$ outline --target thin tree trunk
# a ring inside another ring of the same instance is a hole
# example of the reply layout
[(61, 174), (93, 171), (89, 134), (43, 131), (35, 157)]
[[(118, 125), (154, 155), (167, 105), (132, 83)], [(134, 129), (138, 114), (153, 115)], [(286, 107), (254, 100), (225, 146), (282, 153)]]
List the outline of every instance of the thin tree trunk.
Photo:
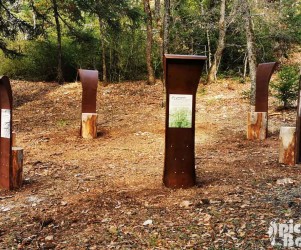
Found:
[(157, 41), (159, 47), (160, 53), (160, 59), (163, 66), (163, 37), (162, 26), (161, 9), (161, 1), (159, 0), (155, 0), (155, 11), (156, 27), (157, 31), (158, 29)]
[(160, 0), (155, 0), (155, 17), (156, 19), (160, 19), (160, 11), (161, 7), (160, 4)]
[(64, 82), (62, 67), (62, 45), (61, 32), (61, 28), (59, 20), (58, 6), (56, 0), (52, 0), (54, 15), (56, 25), (57, 39), (57, 50), (58, 48), (57, 55), (58, 64), (57, 67), (57, 80), (59, 84), (63, 84)]
[(243, 78), (243, 82), (247, 81), (246, 80), (246, 76), (247, 72), (248, 60), (247, 55), (246, 53), (244, 59), (244, 63)]
[(211, 44), (209, 30), (207, 27), (206, 29), (207, 42), (208, 48), (208, 65), (210, 69), (211, 65), (211, 55), (212, 57), (211, 52)]
[(144, 10), (146, 14), (146, 23), (147, 33), (146, 52), (146, 62), (147, 66), (148, 76), (147, 84), (154, 84), (155, 82), (154, 72), (152, 64), (152, 45), (153, 41), (152, 28), (152, 14), (151, 12), (149, 0), (144, 0)]
[(251, 82), (251, 86), (250, 101), (251, 106), (255, 106), (255, 102), (256, 84), (256, 55), (254, 41), (254, 34), (252, 22), (252, 19), (250, 11), (250, 6), (248, 0), (245, 0), (245, 11), (246, 11), (245, 15), (245, 19), (246, 25), (245, 23), (246, 32), (247, 48), (249, 67), (249, 73)]
[[(212, 67), (211, 66), (211, 44), (209, 30), (209, 26), (207, 23), (206, 28), (206, 36), (207, 40), (208, 52), (208, 59), (206, 65), (206, 71), (208, 74), (208, 68)], [(204, 10), (204, 7), (202, 2), (201, 7), (201, 14), (204, 15), (206, 14)], [(205, 48), (206, 52), (206, 56), (207, 55), (207, 51)]]
[(170, 17), (170, 0), (164, 0), (164, 22), (163, 27), (164, 31), (163, 32), (163, 52), (164, 54), (168, 53), (169, 49), (168, 50), (169, 39), (169, 35)]
[(209, 84), (215, 81), (218, 69), (221, 59), (223, 51), (225, 47), (225, 42), (226, 30), (227, 28), (225, 22), (225, 14), (226, 4), (226, 0), (222, 0), (221, 3), (220, 15), (219, 26), (219, 35), (217, 48), (215, 54), (214, 53), (214, 58), (208, 73), (207, 82)]
[(105, 84), (107, 81), (107, 73), (106, 56), (106, 50), (104, 38), (104, 26), (100, 16), (98, 17), (99, 21), (100, 35), (101, 46), (102, 56), (102, 79)]
[(107, 81), (107, 73), (106, 58), (106, 51), (105, 42), (106, 41), (102, 40), (102, 45), (101, 43), (102, 49), (102, 65), (103, 79), (102, 79), (105, 84)]

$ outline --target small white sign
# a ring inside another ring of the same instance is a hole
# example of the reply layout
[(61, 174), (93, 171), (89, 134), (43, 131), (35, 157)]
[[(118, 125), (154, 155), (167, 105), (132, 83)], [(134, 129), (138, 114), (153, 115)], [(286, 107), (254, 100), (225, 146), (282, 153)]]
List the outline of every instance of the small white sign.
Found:
[(193, 97), (192, 95), (174, 94), (170, 94), (169, 97), (169, 127), (172, 128), (191, 128), (192, 126), (192, 115)]
[(11, 133), (10, 129), (11, 115), (11, 110), (9, 109), (1, 109), (1, 138), (10, 138)]

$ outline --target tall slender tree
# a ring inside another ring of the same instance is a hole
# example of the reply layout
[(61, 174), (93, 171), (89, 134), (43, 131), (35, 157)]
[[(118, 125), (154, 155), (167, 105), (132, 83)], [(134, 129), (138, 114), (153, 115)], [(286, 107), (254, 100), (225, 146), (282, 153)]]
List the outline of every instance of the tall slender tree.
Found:
[(127, 17), (133, 17), (132, 13), (137, 10), (131, 6), (131, 1), (127, 0), (109, 0), (111, 1), (105, 0), (74, 0), (82, 11), (86, 12), (89, 15), (94, 16), (98, 19), (99, 29), (99, 35), (100, 45), (102, 57), (102, 78), (105, 83), (108, 79), (107, 78), (107, 68), (106, 55), (107, 47), (106, 43), (107, 40), (106, 35), (108, 26), (109, 27), (117, 29), (120, 25), (122, 18)]
[(63, 72), (62, 65), (62, 41), (61, 26), (59, 18), (59, 14), (57, 0), (52, 0), (52, 5), (53, 13), (55, 21), (56, 32), (57, 38), (57, 76), (57, 80), (59, 84), (63, 84), (64, 82)]
[(247, 51), (249, 67), (249, 72), (251, 83), (251, 97), (250, 102), (251, 106), (255, 106), (255, 102), (256, 84), (256, 55), (254, 37), (254, 31), (251, 13), (251, 7), (249, 1), (250, 0), (243, 0), (243, 2), (244, 12), (243, 12), (245, 19), (245, 29), (247, 44)]
[(169, 49), (168, 50), (169, 42), (169, 38), (170, 20), (170, 14), (171, 16), (170, 8), (171, 8), (170, 4), (170, 0), (164, 0), (164, 13), (163, 34), (163, 52), (164, 54), (168, 53)]
[(220, 11), (219, 28), (219, 32), (218, 43), (216, 51), (214, 55), (214, 58), (208, 73), (207, 82), (209, 84), (215, 81), (216, 79), (217, 70), (221, 61), (222, 53), (225, 47), (225, 40), (227, 27), (225, 22), (226, 8), (226, 0), (222, 0), (221, 3)]
[(147, 33), (146, 46), (146, 60), (148, 76), (147, 84), (154, 84), (155, 82), (154, 72), (152, 64), (152, 56), (153, 36), (153, 31), (152, 18), (152, 14), (149, 0), (144, 0), (144, 9), (146, 16), (146, 29)]
[(81, 18), (79, 11), (75, 4), (73, 0), (67, 0), (63, 1), (61, 0), (41, 1), (37, 1), (29, 0), (30, 5), (31, 7), (37, 15), (33, 17), (35, 18), (34, 22), (40, 22), (40, 25), (43, 27), (45, 36), (47, 37), (47, 31), (50, 27), (55, 29), (57, 49), (56, 79), (59, 84), (64, 84), (63, 65), (63, 57), (62, 38), (63, 26), (67, 27), (70, 30), (74, 31), (75, 29), (73, 23), (74, 21), (78, 25)]

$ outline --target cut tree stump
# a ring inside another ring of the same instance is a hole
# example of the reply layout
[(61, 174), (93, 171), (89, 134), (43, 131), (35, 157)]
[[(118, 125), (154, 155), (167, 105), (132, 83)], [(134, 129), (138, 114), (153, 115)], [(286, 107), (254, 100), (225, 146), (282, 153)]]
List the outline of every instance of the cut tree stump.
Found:
[(19, 147), (12, 147), (12, 189), (16, 189), (21, 188), (23, 180), (23, 148)]
[(295, 165), (295, 158), (296, 132), (296, 128), (294, 127), (281, 127), (280, 131), (279, 140), (280, 138), (279, 157), (279, 163), (282, 163), (286, 165), (291, 165), (291, 166)]
[(81, 133), (81, 134), (83, 138), (92, 139), (97, 137), (97, 113), (82, 113)]
[(247, 131), (247, 139), (254, 140), (262, 140), (266, 139), (267, 135), (267, 122), (268, 124), (267, 117), (267, 112), (248, 112)]
[(16, 147), (17, 143), (16, 142), (16, 132), (12, 132), (12, 147)]

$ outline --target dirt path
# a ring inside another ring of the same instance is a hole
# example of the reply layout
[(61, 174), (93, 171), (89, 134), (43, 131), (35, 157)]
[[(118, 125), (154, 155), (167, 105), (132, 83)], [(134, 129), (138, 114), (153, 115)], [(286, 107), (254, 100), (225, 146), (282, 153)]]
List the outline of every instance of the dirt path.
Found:
[[(294, 124), (294, 111), (270, 117), (271, 136), (264, 142), (253, 142), (245, 140), (246, 116), (249, 105), (240, 97), (247, 86), (232, 82), (222, 82), (199, 90), (197, 98), (196, 129), (196, 165), (198, 186), (185, 190), (171, 190), (162, 186), (164, 151), (164, 129), (165, 113), (162, 103), (163, 98), (162, 85), (145, 86), (143, 82), (112, 84), (98, 89), (99, 137), (92, 141), (79, 138), (81, 88), (79, 83), (72, 83), (61, 86), (51, 83), (34, 83), (13, 81), (13, 89), (15, 97), (14, 127), (18, 134), (18, 144), (25, 148), (25, 174), (26, 184), (21, 190), (13, 192), (0, 191), (0, 249), (105, 249), (266, 249), (271, 247), (267, 232), (271, 219), (299, 219), (301, 191), (299, 177), (300, 167), (285, 167), (278, 164), (278, 131), (281, 124)], [(276, 180), (290, 177), (295, 183), (287, 185), (277, 185)], [(152, 220), (151, 225), (142, 225), (148, 220)], [(271, 113), (275, 105), (271, 102)]]

